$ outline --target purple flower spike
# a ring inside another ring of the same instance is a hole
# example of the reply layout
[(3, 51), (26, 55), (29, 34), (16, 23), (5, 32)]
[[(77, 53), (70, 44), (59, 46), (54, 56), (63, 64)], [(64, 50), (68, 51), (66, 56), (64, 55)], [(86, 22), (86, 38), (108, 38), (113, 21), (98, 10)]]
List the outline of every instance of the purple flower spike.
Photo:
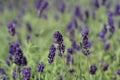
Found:
[(66, 12), (65, 11), (65, 7), (66, 8), (65, 2), (62, 2), (60, 6), (59, 5), (58, 10), (62, 13)]
[(41, 61), (38, 65), (38, 70), (36, 71), (40, 72), (43, 72), (44, 68), (44, 63), (42, 62)]
[(32, 32), (32, 28), (30, 24), (31, 23), (26, 23), (26, 27), (28, 31), (28, 32)]
[(94, 0), (94, 4), (95, 8), (99, 8), (100, 7), (99, 2), (99, 0)]
[(49, 51), (48, 60), (49, 63), (53, 63), (54, 58), (56, 49), (54, 45), (52, 44), (50, 47)]
[(116, 73), (118, 74), (116, 75), (120, 75), (120, 69), (118, 69)]
[(11, 21), (13, 22), (8, 23), (8, 31), (10, 34), (10, 35), (14, 36), (16, 32), (15, 27), (16, 24), (15, 21)]
[(90, 67), (89, 72), (92, 76), (93, 75), (95, 74), (97, 70), (97, 66), (94, 64), (93, 63)]
[(13, 73), (13, 79), (16, 80), (17, 76), (17, 70), (18, 69), (14, 68)]
[(107, 32), (107, 25), (105, 23), (102, 29), (99, 34), (99, 37), (103, 39), (105, 36)]
[(31, 68), (30, 67), (26, 67), (22, 69), (22, 76), (23, 80), (30, 80), (31, 74)]
[(105, 63), (103, 67), (103, 71), (104, 71), (108, 70), (109, 64), (107, 63)]
[(55, 43), (60, 44), (64, 43), (63, 42), (63, 38), (62, 34), (58, 31), (57, 31), (54, 33)]
[(117, 3), (115, 6), (114, 11), (115, 15), (120, 15), (120, 4)]
[(76, 6), (74, 12), (74, 16), (78, 17), (82, 22), (83, 20), (83, 16), (80, 9), (80, 6)]
[(71, 62), (72, 64), (72, 57), (70, 53), (67, 53), (66, 56), (66, 63), (68, 66)]

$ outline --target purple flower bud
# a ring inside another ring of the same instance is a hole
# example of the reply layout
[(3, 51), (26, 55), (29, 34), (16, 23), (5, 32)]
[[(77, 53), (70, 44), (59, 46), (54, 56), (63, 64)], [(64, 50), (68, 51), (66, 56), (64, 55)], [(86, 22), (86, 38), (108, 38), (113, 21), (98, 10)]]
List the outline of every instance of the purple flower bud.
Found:
[(27, 34), (26, 39), (28, 43), (31, 37), (30, 36), (30, 35), (28, 35)]
[(99, 8), (100, 7), (99, 2), (99, 0), (94, 0), (94, 6), (95, 8)]
[(100, 30), (99, 36), (100, 38), (104, 38), (107, 32), (107, 27), (105, 23), (104, 25), (101, 31)]
[(13, 22), (8, 23), (8, 30), (10, 34), (10, 35), (14, 36), (16, 32), (15, 27), (16, 24), (15, 21), (11, 21)]
[(10, 66), (11, 65), (9, 60), (8, 59), (5, 61), (8, 66)]
[(65, 7), (66, 8), (65, 2), (62, 2), (60, 6), (59, 5), (58, 10), (62, 13), (66, 12), (65, 11)]
[(32, 32), (32, 28), (30, 24), (31, 23), (26, 23), (26, 27), (28, 31), (28, 32)]
[(17, 76), (17, 70), (18, 69), (14, 68), (13, 72), (13, 76), (12, 74), (14, 80), (16, 80)]
[(48, 60), (49, 63), (52, 63), (54, 59), (56, 49), (54, 45), (52, 44), (50, 47), (49, 51)]
[(103, 67), (103, 71), (104, 71), (108, 70), (109, 64), (107, 63), (105, 63)]
[(89, 17), (89, 11), (87, 10), (85, 10), (85, 16), (87, 20)]
[(66, 64), (69, 65), (72, 61), (72, 57), (70, 53), (67, 53), (66, 56)]
[(55, 43), (60, 44), (64, 43), (63, 42), (63, 38), (62, 34), (58, 31), (57, 31), (54, 33)]
[(26, 67), (22, 69), (22, 76), (23, 80), (30, 80), (31, 74), (31, 68), (30, 67)]
[(4, 69), (2, 68), (0, 68), (0, 74), (2, 75), (6, 75), (6, 73)]
[(74, 73), (75, 71), (73, 68), (69, 70), (70, 73)]
[(76, 6), (74, 12), (74, 16), (78, 17), (79, 19), (83, 21), (83, 17), (82, 13), (80, 9), (80, 6)]
[(89, 49), (82, 49), (82, 53), (87, 56), (91, 54), (89, 53), (91, 53)]
[(114, 12), (116, 15), (120, 15), (120, 4), (116, 3), (118, 4), (115, 5)]
[(110, 44), (108, 43), (106, 44), (104, 44), (104, 50), (108, 50), (110, 48)]
[(68, 48), (67, 51), (67, 53), (72, 54), (74, 53), (74, 50), (72, 48)]
[(58, 77), (59, 75), (59, 80), (63, 80), (62, 76), (59, 72)]
[(49, 5), (47, 1), (43, 1), (40, 8), (40, 16), (41, 16), (43, 12), (48, 6)]
[(92, 76), (93, 75), (96, 73), (97, 67), (95, 64), (93, 64), (90, 66), (89, 72)]
[(120, 75), (120, 69), (118, 69), (116, 73), (118, 74), (116, 75)]
[(38, 64), (38, 68), (37, 71), (39, 72), (43, 72), (44, 68), (44, 64), (45, 63), (41, 62)]

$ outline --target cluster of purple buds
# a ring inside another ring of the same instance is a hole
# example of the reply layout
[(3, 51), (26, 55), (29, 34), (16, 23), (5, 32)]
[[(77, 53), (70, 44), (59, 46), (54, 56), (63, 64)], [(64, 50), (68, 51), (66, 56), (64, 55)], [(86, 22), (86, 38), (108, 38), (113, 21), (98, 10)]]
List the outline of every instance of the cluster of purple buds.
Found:
[(28, 32), (32, 32), (32, 28), (30, 24), (31, 23), (26, 23), (26, 27), (28, 31)]
[(99, 8), (100, 7), (99, 0), (94, 0), (94, 6), (95, 8)]
[(115, 6), (114, 11), (115, 16), (116, 15), (120, 15), (120, 4), (117, 3)]
[(71, 41), (71, 45), (73, 49), (79, 51), (80, 49), (80, 44), (79, 46), (73, 38)]
[(109, 31), (113, 34), (115, 31), (114, 22), (113, 17), (108, 14), (108, 19)]
[(62, 2), (60, 6), (59, 5), (58, 10), (62, 13), (66, 12), (65, 11), (65, 7), (66, 8), (65, 2)]
[(27, 64), (27, 62), (26, 58), (23, 54), (22, 50), (17, 42), (13, 42), (15, 43), (11, 43), (9, 48), (9, 52), (8, 56), (9, 54), (9, 58), (11, 61), (14, 57), (14, 63), (20, 66), (22, 65), (23, 66)]
[(49, 5), (47, 1), (43, 0), (37, 0), (36, 3), (36, 8), (39, 14), (39, 16), (41, 16), (43, 12), (48, 6)]
[(19, 49), (19, 44), (16, 42), (14, 42), (10, 44), (9, 49), (9, 53), (8, 51), (9, 55), (8, 53), (9, 57), (10, 61), (11, 60), (13, 55), (14, 55), (17, 49), (18, 47)]
[(83, 16), (81, 11), (80, 6), (76, 6), (74, 12), (74, 16), (78, 17), (82, 22), (83, 20)]
[(71, 53), (67, 53), (66, 56), (66, 64), (68, 65), (73, 63), (74, 61), (72, 57)]
[(99, 36), (101, 39), (105, 39), (104, 38), (107, 32), (107, 25), (105, 23), (102, 29), (99, 34)]
[(110, 47), (111, 47), (109, 43), (105, 43), (104, 45), (104, 49), (105, 51), (110, 49)]
[(16, 80), (17, 76), (17, 69), (15, 67), (12, 74), (13, 74), (13, 79)]
[(58, 53), (59, 56), (62, 56), (62, 52), (63, 54), (65, 50), (65, 47), (63, 43), (63, 38), (62, 34), (58, 31), (57, 30), (54, 34), (55, 43), (58, 44), (57, 48), (59, 52)]
[(90, 14), (88, 10), (85, 10), (85, 13), (84, 11), (86, 19), (88, 19), (90, 16)]
[(107, 71), (109, 66), (108, 62), (107, 64), (106, 62), (103, 66), (103, 71)]
[(97, 70), (97, 66), (94, 64), (90, 66), (89, 72), (92, 76), (93, 75), (95, 74)]
[(56, 47), (52, 44), (50, 47), (49, 51), (48, 60), (49, 63), (53, 63), (55, 55)]
[(30, 67), (26, 67), (22, 69), (22, 77), (23, 79), (21, 80), (30, 80), (31, 74), (31, 68)]
[(44, 64), (45, 63), (41, 62), (38, 64), (38, 68), (37, 71), (39, 72), (43, 72), (44, 68)]
[(8, 26), (8, 31), (12, 37), (13, 36), (14, 36), (16, 32), (15, 25), (16, 27), (16, 21), (11, 21), (10, 23), (9, 21), (7, 28)]
[(0, 75), (6, 75), (6, 73), (4, 69), (2, 68), (0, 68)]
[(89, 48), (91, 47), (91, 44), (89, 40), (88, 41), (88, 37), (89, 29), (86, 27), (83, 32), (82, 35), (82, 51), (85, 56), (86, 54), (86, 56), (90, 54)]

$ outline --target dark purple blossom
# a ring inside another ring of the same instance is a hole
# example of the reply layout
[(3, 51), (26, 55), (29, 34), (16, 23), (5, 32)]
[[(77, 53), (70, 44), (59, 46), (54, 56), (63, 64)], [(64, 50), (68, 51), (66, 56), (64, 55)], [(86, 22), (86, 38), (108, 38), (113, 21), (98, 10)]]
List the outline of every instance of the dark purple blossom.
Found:
[(68, 31), (72, 29), (73, 23), (72, 21), (69, 21), (66, 26), (66, 30)]
[(15, 53), (14, 56), (14, 63), (19, 66), (22, 66), (27, 65), (27, 61), (25, 56), (24, 56), (22, 51), (21, 48), (17, 48)]
[(104, 71), (108, 70), (109, 64), (107, 63), (106, 62), (103, 66), (103, 71)]
[(95, 74), (97, 70), (97, 66), (94, 64), (93, 63), (90, 67), (89, 72), (92, 76), (93, 75)]
[(72, 48), (79, 51), (80, 49), (80, 44), (79, 46), (73, 38), (71, 41), (71, 44)]
[(28, 35), (27, 34), (26, 39), (28, 43), (31, 37), (30, 36), (30, 35)]
[(59, 5), (58, 10), (62, 13), (66, 12), (65, 11), (65, 7), (66, 8), (65, 2), (62, 2), (60, 6)]
[(116, 75), (120, 75), (120, 69), (118, 69), (116, 73), (118, 74)]
[(9, 48), (9, 52), (7, 52), (11, 55), (10, 56), (15, 54), (17, 48), (19, 48), (19, 44), (16, 42), (14, 42), (10, 44)]
[(75, 71), (73, 68), (69, 70), (70, 73), (74, 73)]
[(52, 44), (50, 47), (49, 51), (48, 60), (49, 63), (53, 63), (55, 54), (56, 49), (54, 45)]
[(107, 44), (104, 44), (104, 50), (108, 50), (110, 48), (110, 44), (109, 43), (105, 43)]
[(44, 68), (44, 64), (45, 63), (41, 62), (38, 64), (38, 68), (37, 71), (39, 72), (43, 72)]
[(31, 74), (31, 68), (30, 67), (26, 67), (22, 69), (22, 76), (23, 80), (30, 80)]
[(83, 16), (81, 11), (80, 6), (76, 6), (74, 12), (74, 16), (78, 17), (79, 19), (83, 21)]
[(5, 61), (8, 66), (10, 66), (11, 65), (9, 60), (8, 59)]
[(10, 35), (14, 36), (16, 32), (15, 25), (16, 27), (16, 21), (12, 21), (8, 23), (8, 31), (10, 34)]
[(62, 76), (63, 75), (59, 73), (58, 76), (59, 76), (59, 80), (63, 80)]
[(67, 51), (67, 53), (72, 54), (74, 53), (74, 50), (72, 48), (68, 48)]
[(91, 53), (89, 49), (82, 49), (82, 53), (87, 56)]
[(32, 28), (30, 24), (31, 23), (26, 23), (26, 27), (28, 31), (28, 32), (32, 32)]
[(120, 15), (120, 4), (118, 2), (115, 6), (114, 11), (115, 15)]
[(95, 8), (99, 8), (100, 7), (99, 0), (94, 0), (94, 6)]
[(12, 74), (14, 80), (16, 80), (17, 76), (17, 70), (18, 69), (14, 68), (13, 72), (13, 76)]
[(84, 14), (85, 14), (86, 19), (88, 19), (90, 15), (88, 10), (85, 10)]
[(69, 53), (67, 53), (66, 56), (66, 63), (68, 66), (71, 62), (72, 64), (72, 55)]
[(6, 73), (4, 69), (2, 68), (0, 68), (0, 74), (2, 75), (6, 75)]
[(105, 23), (102, 29), (99, 34), (100, 39), (101, 38), (104, 38), (107, 32), (107, 25)]
[(57, 31), (54, 33), (55, 43), (60, 44), (64, 43), (63, 42), (63, 38), (62, 34), (58, 31)]

